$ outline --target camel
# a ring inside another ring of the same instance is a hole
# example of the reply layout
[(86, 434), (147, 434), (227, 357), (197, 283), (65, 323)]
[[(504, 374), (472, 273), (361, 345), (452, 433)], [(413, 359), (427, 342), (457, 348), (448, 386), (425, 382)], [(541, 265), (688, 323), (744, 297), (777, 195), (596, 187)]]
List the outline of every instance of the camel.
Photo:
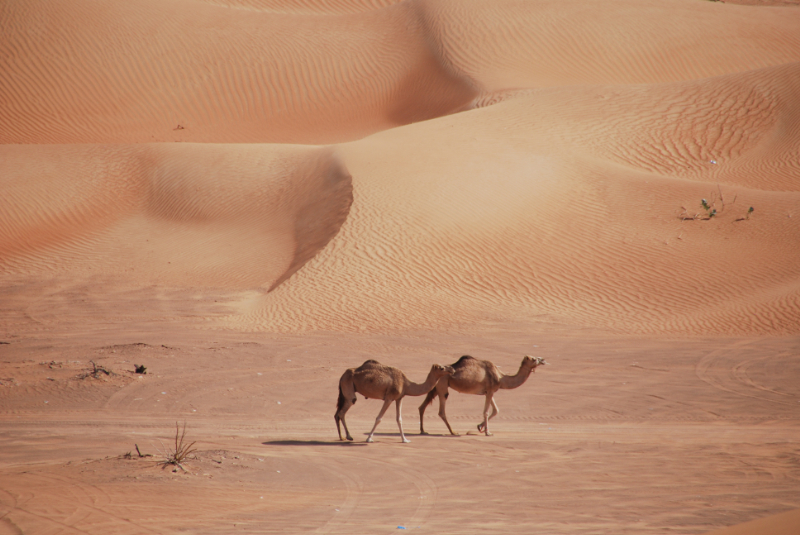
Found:
[[(490, 361), (476, 359), (466, 354), (451, 366), (456, 370), (452, 375), (444, 378), (437, 383), (434, 389), (430, 391), (419, 409), (420, 417), (420, 434), (427, 434), (424, 430), (423, 423), (424, 413), (427, 406), (431, 404), (435, 396), (439, 396), (439, 414), (452, 435), (458, 435), (452, 429), (446, 417), (445, 404), (450, 388), (465, 394), (485, 395), (486, 399), (482, 422), (477, 426), (479, 432), (484, 432), (486, 436), (492, 436), (488, 427), (488, 421), (498, 414), (499, 410), (493, 396), (500, 389), (513, 389), (521, 386), (538, 366), (546, 364), (545, 359), (538, 357), (524, 356), (518, 372), (514, 375), (505, 375)], [(489, 416), (490, 405), (493, 410)]]
[(356, 392), (361, 393), (367, 399), (381, 399), (385, 401), (366, 442), (373, 442), (373, 435), (383, 416), (392, 402), (396, 402), (397, 421), (403, 443), (410, 443), (404, 434), (402, 423), (401, 408), (402, 399), (406, 396), (419, 396), (430, 392), (441, 378), (451, 375), (455, 370), (449, 366), (433, 365), (424, 383), (419, 384), (411, 382), (402, 371), (396, 368), (383, 365), (374, 360), (368, 360), (359, 367), (346, 370), (339, 381), (339, 394), (335, 419), (340, 440), (342, 440), (340, 421), (344, 427), (347, 440), (354, 440), (350, 434), (345, 421), (345, 414), (356, 401)]

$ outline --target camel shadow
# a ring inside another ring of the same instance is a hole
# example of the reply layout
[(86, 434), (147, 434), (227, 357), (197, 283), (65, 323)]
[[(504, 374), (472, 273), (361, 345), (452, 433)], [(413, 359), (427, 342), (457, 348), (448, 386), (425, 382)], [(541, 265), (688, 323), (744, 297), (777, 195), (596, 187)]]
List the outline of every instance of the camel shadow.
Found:
[(270, 446), (343, 446), (347, 447), (358, 446), (366, 446), (367, 444), (362, 442), (338, 441), (300, 440), (276, 440), (274, 441), (267, 441), (262, 443), (263, 445)]
[[(413, 433), (406, 433), (406, 437), (430, 437), (434, 438), (436, 437), (445, 438), (450, 437), (457, 438), (462, 435), (452, 435), (448, 433), (440, 433), (442, 434), (433, 433), (421, 434), (417, 432)], [(378, 437), (378, 436), (391, 437), (400, 437), (400, 434), (396, 432), (385, 432), (381, 433), (376, 431), (373, 436)], [(364, 436), (368, 436), (370, 433), (363, 433)]]

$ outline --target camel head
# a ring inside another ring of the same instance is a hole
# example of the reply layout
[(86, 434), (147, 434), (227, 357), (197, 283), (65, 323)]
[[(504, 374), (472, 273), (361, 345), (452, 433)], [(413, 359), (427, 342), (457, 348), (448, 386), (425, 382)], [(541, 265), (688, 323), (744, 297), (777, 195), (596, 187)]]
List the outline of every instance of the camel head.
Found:
[(455, 369), (451, 366), (442, 366), (438, 364), (434, 364), (431, 369), (430, 374), (438, 377), (442, 377), (446, 375), (450, 375), (451, 376), (455, 373)]
[(534, 357), (527, 355), (525, 355), (522, 362), (522, 367), (530, 367), (532, 372), (535, 371), (536, 367), (547, 364), (543, 357)]

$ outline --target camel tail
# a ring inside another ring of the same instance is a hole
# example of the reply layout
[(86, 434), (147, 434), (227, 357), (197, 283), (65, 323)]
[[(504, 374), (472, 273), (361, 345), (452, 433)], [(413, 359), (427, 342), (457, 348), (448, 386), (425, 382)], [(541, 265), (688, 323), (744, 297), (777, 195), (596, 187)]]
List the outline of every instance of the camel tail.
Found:
[(339, 393), (337, 403), (337, 415), (339, 412), (343, 407), (345, 403), (345, 398), (342, 391), (341, 384), (339, 387)]
[(420, 411), (424, 411), (425, 408), (432, 403), (437, 394), (435, 387), (434, 389), (433, 389), (429, 392), (420, 407)]

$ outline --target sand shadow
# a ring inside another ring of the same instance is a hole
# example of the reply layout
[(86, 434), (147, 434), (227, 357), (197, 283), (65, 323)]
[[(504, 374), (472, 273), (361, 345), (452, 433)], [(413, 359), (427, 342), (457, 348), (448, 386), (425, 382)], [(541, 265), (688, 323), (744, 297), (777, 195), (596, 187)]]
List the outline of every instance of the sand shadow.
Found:
[[(445, 438), (450, 437), (457, 438), (463, 435), (462, 434), (456, 435), (452, 435), (448, 433), (443, 433), (439, 434), (435, 433), (420, 434), (419, 432), (414, 432), (412, 433), (405, 433), (407, 437), (418, 437)], [(383, 437), (395, 437), (399, 439), (400, 435), (399, 433), (385, 432), (375, 432), (373, 436), (376, 437), (382, 436)], [(363, 436), (368, 436), (370, 433), (364, 433)]]
[(275, 441), (267, 441), (262, 443), (263, 445), (270, 446), (274, 445), (279, 446), (355, 446), (365, 446), (368, 444), (364, 442), (338, 441), (300, 440), (277, 440)]

